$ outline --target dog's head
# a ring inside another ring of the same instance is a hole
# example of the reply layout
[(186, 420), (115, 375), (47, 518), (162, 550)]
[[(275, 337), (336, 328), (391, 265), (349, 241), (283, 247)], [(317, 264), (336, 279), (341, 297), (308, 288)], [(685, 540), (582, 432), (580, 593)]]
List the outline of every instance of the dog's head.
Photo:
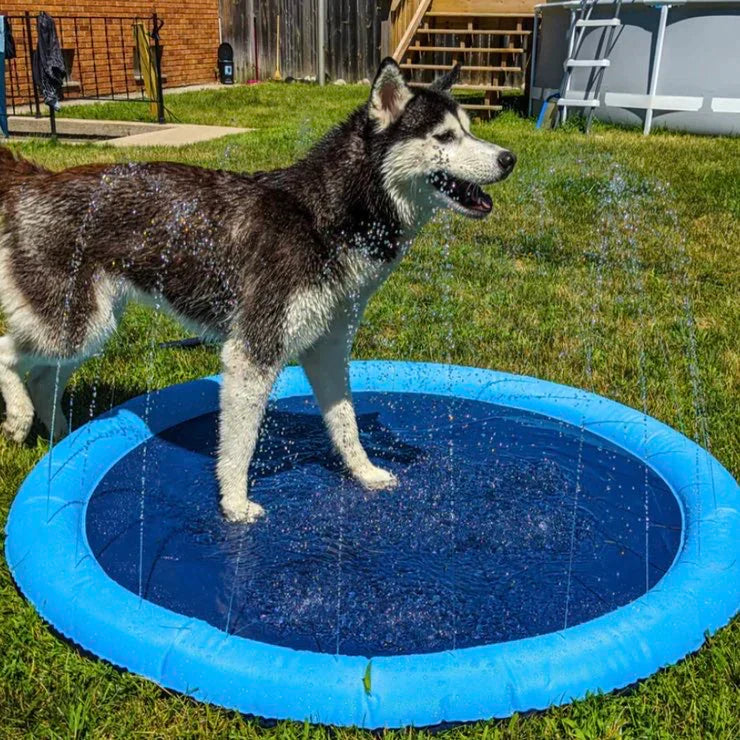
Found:
[(419, 212), (448, 207), (470, 218), (483, 218), (493, 210), (491, 198), (481, 187), (504, 179), (512, 172), (517, 159), (512, 152), (471, 135), (469, 116), (448, 92), (459, 77), (459, 64), (429, 87), (414, 92), (408, 86), (397, 63), (388, 57), (381, 64), (373, 84), (368, 105), (368, 117), (384, 183), (403, 219), (413, 221)]

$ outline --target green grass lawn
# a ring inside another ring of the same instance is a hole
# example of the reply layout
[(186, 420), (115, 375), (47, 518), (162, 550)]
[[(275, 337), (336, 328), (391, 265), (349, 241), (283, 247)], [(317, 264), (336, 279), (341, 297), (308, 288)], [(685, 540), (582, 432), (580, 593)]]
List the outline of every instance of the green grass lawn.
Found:
[[(475, 127), (478, 135), (515, 150), (520, 160), (511, 179), (491, 189), (495, 213), (482, 223), (442, 216), (426, 228), (411, 254), (371, 303), (354, 349), (354, 357), (443, 361), (499, 369), (587, 388), (647, 412), (707, 446), (736, 477), (740, 471), (738, 438), (740, 347), (740, 140), (657, 133), (651, 136), (597, 125), (587, 138), (574, 130), (538, 133), (531, 122), (507, 114)], [(209, 736), (291, 738), (370, 735), (352, 730), (330, 730), (293, 723), (267, 725), (182, 697), (85, 655), (56, 636), (17, 593), (4, 562), (0, 569), (0, 735), (11, 737), (172, 737)], [(740, 737), (740, 618), (689, 658), (626, 690), (539, 713), (443, 730), (447, 738)], [(256, 127), (254, 132), (174, 150), (132, 149), (28, 141), (16, 146), (24, 155), (55, 169), (83, 162), (167, 159), (244, 171), (282, 166), (300, 156), (329, 127), (366, 96), (368, 88), (267, 84), (168, 96), (167, 106), (180, 121)], [(185, 336), (170, 320), (134, 306), (102, 357), (92, 360), (72, 379), (74, 425), (86, 422), (94, 388), (107, 388), (97, 411), (144, 391), (150, 379), (159, 387), (218, 371), (217, 353), (209, 349), (157, 351), (149, 363), (151, 341)], [(0, 440), (0, 515), (3, 521), (22, 480), (47, 448), (43, 438), (34, 438), (22, 449)], [(118, 103), (65, 109), (64, 116), (147, 119), (147, 106)], [(426, 735), (409, 731), (386, 734), (390, 737)]]

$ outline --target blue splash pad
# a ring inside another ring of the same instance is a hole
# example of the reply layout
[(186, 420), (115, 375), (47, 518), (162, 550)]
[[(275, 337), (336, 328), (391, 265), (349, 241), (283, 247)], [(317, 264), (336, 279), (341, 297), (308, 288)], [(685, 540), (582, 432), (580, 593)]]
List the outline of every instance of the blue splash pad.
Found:
[[(318, 409), (310, 397), (291, 397), (271, 403), (252, 470), (252, 498), (265, 508), (269, 517), (249, 528), (230, 525), (219, 516), (214, 468), (217, 443), (217, 417), (210, 413), (166, 430), (121, 458), (98, 484), (87, 507), (86, 531), (92, 552), (107, 574), (127, 589), (169, 610), (201, 619), (228, 633), (298, 649), (369, 656), (431, 652), (531, 637), (587, 621), (638, 598), (668, 570), (680, 545), (681, 516), (677, 501), (665, 483), (639, 459), (591, 433), (530, 412), (450, 396), (404, 393), (359, 393), (355, 399), (363, 442), (375, 463), (396, 471), (401, 485), (391, 492), (369, 493), (345, 477), (331, 449)], [(646, 496), (650, 516), (645, 533)], [(146, 480), (142, 500), (142, 469)]]
[(300, 370), (288, 367), (278, 380), (253, 476), (253, 496), (268, 509), (269, 519), (251, 528), (224, 525), (218, 518), (212, 473), (213, 415), (218, 403), (218, 378), (198, 381), (133, 400), (76, 431), (31, 473), (10, 509), (6, 555), (19, 588), (58, 630), (98, 656), (196, 698), (262, 716), (371, 727), (431, 724), (509, 715), (624, 686), (684, 657), (737, 612), (740, 601), (740, 504), (737, 484), (710, 454), (650, 417), (589, 393), (537, 380), (483, 370), (426, 364), (354, 363), (351, 372), (366, 442), (376, 461), (398, 471), (403, 483), (397, 491), (369, 495), (345, 478), (329, 451)]

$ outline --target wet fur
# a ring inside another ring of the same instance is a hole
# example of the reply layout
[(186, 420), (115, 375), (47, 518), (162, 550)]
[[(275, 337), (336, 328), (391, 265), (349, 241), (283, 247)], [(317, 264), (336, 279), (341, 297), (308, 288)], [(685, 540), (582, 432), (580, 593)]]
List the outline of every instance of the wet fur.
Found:
[[(411, 94), (394, 63), (386, 60), (378, 73), (369, 101), (323, 139), (305, 159), (286, 169), (248, 175), (170, 163), (81, 166), (53, 174), (0, 148), (0, 304), (9, 330), (0, 340), (0, 390), (7, 406), (2, 432), (20, 443), (28, 435), (35, 411), (56, 438), (67, 430), (58, 399), (73, 371), (107, 342), (129, 300), (140, 299), (169, 311), (192, 329), (221, 342), (224, 379), (221, 401), (218, 469), (222, 510), (230, 520), (252, 521), (264, 512), (247, 498), (247, 473), (269, 392), (283, 363), (298, 356), (315, 391), (333, 442), (351, 473), (370, 489), (394, 486), (395, 476), (372, 465), (360, 444), (347, 377), (348, 354), (365, 304), (408, 249), (416, 231), (440, 204), (423, 183), (432, 156), (430, 132), (456, 116), (462, 139), (466, 136), (456, 104), (441, 89)], [(480, 141), (492, 156), (501, 149)]]

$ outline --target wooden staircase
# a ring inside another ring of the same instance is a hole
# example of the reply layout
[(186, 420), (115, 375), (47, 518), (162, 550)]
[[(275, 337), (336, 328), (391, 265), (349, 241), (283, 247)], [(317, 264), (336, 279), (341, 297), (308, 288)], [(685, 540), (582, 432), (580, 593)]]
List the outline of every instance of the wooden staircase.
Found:
[(423, 87), (431, 84), (435, 77), (458, 61), (462, 64), (460, 82), (452, 90), (462, 96), (464, 107), (488, 116), (502, 109), (502, 97), (507, 94), (519, 95), (524, 94), (528, 79), (527, 70), (529, 64), (535, 0), (392, 0), (390, 11), (390, 44), (392, 55), (409, 76), (411, 85)]

